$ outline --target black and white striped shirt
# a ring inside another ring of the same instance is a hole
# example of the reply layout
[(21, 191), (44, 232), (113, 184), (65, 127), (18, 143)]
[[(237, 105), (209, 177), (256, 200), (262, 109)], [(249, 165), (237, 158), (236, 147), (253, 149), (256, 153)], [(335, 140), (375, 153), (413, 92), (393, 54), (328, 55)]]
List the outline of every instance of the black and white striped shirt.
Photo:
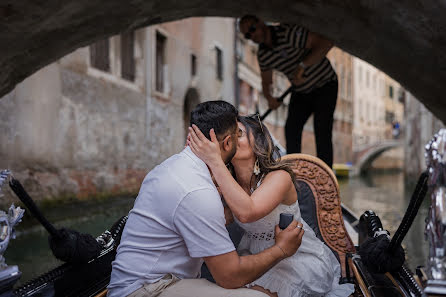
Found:
[[(277, 26), (270, 26), (273, 44), (272, 49), (263, 44), (259, 45), (258, 55), (258, 60), (261, 71), (273, 70), (278, 70), (286, 75), (290, 81), (293, 79), (293, 73), (297, 70), (299, 62), (303, 60), (305, 56), (309, 53), (310, 49), (305, 48), (308, 35), (308, 29), (297, 25), (282, 24)], [(329, 81), (336, 80), (337, 76), (328, 59), (325, 56), (322, 61), (306, 68), (304, 74), (307, 79), (303, 84), (296, 86), (294, 91), (304, 93), (308, 93), (314, 89), (322, 86)]]

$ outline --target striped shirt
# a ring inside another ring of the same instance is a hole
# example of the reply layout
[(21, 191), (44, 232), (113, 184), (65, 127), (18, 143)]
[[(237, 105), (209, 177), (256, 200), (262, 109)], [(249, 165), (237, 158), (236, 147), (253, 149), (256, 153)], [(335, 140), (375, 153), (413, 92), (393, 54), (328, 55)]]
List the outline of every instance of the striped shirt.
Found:
[[(305, 47), (309, 31), (305, 28), (297, 25), (282, 24), (277, 26), (270, 26), (272, 38), (273, 47), (269, 48), (264, 44), (260, 44), (258, 52), (258, 60), (261, 71), (273, 70), (278, 70), (286, 75), (290, 81), (293, 79), (295, 71), (297, 70), (299, 62), (303, 60), (311, 50)], [(322, 61), (306, 68), (304, 72), (305, 81), (303, 84), (295, 86), (294, 92), (309, 93), (314, 89), (322, 86), (329, 81), (336, 80), (337, 76), (328, 59), (325, 56)]]

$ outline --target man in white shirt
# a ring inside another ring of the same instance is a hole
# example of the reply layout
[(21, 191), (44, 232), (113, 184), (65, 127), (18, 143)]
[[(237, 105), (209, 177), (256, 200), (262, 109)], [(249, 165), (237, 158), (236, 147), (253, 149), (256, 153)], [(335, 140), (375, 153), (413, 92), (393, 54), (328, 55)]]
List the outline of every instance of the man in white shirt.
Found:
[[(303, 233), (295, 221), (286, 229), (277, 233), (275, 246), (256, 255), (239, 257), (225, 227), (224, 211), (220, 196), (213, 182), (208, 167), (187, 147), (181, 152), (169, 158), (155, 168), (145, 177), (133, 208), (130, 212), (112, 268), (111, 280), (108, 289), (108, 297), (137, 296), (161, 296), (165, 297), (180, 296), (228, 296), (230, 290), (232, 296), (265, 296), (262, 292), (246, 289), (237, 289), (253, 281), (281, 260), (295, 253), (300, 244)], [(223, 160), (228, 163), (235, 154), (238, 140), (237, 111), (232, 105), (224, 101), (208, 101), (198, 105), (191, 114), (191, 123), (196, 125), (204, 132), (213, 128), (219, 140)], [(218, 285), (199, 278), (203, 259)]]

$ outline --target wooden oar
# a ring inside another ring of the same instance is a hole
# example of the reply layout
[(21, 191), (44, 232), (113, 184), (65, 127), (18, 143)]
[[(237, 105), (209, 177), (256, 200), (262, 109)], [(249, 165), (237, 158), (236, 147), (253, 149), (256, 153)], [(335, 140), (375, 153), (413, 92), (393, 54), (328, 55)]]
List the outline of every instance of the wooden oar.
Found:
[(18, 180), (11, 178), (9, 184), (13, 191), (28, 209), (33, 216), (40, 222), (50, 235), (49, 242), (50, 247), (55, 257), (63, 261), (73, 263), (86, 263), (100, 254), (102, 246), (94, 237), (89, 234), (83, 234), (76, 231), (64, 228), (56, 229), (46, 218)]

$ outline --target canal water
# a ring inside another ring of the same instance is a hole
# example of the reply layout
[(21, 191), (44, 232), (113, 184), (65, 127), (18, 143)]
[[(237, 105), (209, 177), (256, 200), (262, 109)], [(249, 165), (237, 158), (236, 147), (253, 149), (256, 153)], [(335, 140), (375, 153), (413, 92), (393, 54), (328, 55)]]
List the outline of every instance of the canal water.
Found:
[[(393, 235), (397, 228), (403, 216), (409, 202), (414, 186), (405, 186), (403, 174), (399, 172), (374, 174), (363, 177), (339, 180), (342, 201), (359, 217), (364, 211), (370, 209), (375, 211), (380, 217), (384, 225)], [(107, 229), (111, 227), (114, 222), (122, 216), (127, 214), (133, 205), (134, 197), (122, 197), (105, 200), (107, 201), (84, 202), (45, 209), (45, 215), (59, 227), (66, 227), (97, 236)], [(18, 265), (22, 273), (21, 284), (61, 264), (58, 260), (53, 257), (49, 249), (46, 231), (30, 218), (25, 222), (21, 223), (17, 228), (17, 238), (11, 242), (5, 256), (8, 265)], [(424, 239), (424, 220), (427, 215), (429, 198), (427, 196), (414, 224), (408, 234), (403, 244), (407, 250), (409, 267), (413, 269), (419, 265), (424, 265), (427, 257), (427, 245)]]
[[(403, 172), (382, 172), (356, 178), (338, 180), (340, 188), (342, 202), (359, 217), (365, 210), (373, 210), (380, 218), (384, 228), (388, 230), (391, 236), (393, 236), (402, 220), (415, 188), (415, 184), (405, 184)], [(403, 242), (403, 246), (406, 251), (406, 257), (408, 266), (414, 271), (417, 266), (425, 266), (428, 255), (428, 245), (424, 235), (425, 222), (430, 204), (430, 197), (426, 196), (410, 229)]]

